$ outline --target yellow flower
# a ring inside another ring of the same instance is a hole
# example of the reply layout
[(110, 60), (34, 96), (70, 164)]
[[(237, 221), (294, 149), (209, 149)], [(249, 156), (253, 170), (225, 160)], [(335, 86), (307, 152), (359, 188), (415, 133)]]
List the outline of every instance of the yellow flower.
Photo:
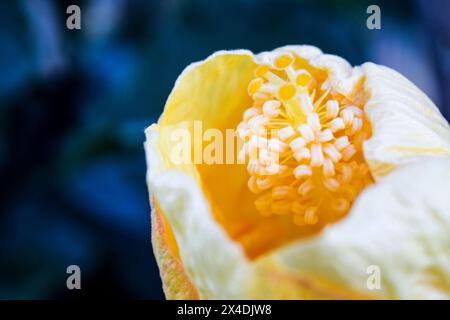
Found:
[(343, 58), (325, 54), (313, 46), (288, 46), (256, 55), (246, 50), (216, 52), (204, 61), (188, 66), (179, 77), (158, 122), (146, 130), (147, 179), (152, 207), (152, 241), (166, 296), (172, 299), (259, 299), (356, 298), (450, 298), (450, 200), (446, 194), (450, 188), (450, 127), (427, 96), (400, 74), (388, 68), (370, 63), (352, 68)]

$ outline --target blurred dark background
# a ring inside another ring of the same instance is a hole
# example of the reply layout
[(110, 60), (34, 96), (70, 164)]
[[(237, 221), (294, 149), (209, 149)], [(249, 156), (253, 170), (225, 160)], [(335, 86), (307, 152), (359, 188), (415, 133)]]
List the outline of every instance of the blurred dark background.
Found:
[[(314, 44), (325, 52), (341, 55), (354, 64), (372, 61), (393, 67), (406, 75), (429, 95), (447, 117), (450, 113), (450, 0), (398, 1), (326, 0), (322, 1), (216, 0), (93, 0), (89, 1), (33, 0), (5, 0), (0, 3), (0, 299), (112, 297), (163, 299), (159, 276), (151, 248), (148, 195), (145, 182), (144, 129), (157, 119), (178, 74), (191, 62), (203, 59), (216, 50), (244, 48), (257, 52), (288, 44)], [(82, 290), (70, 291), (66, 287), (66, 267), (72, 264), (80, 265), (82, 272)], [(66, 28), (66, 8), (72, 4), (80, 5), (82, 13), (82, 29), (71, 31)], [(382, 30), (366, 29), (366, 9), (372, 3), (381, 7)]]

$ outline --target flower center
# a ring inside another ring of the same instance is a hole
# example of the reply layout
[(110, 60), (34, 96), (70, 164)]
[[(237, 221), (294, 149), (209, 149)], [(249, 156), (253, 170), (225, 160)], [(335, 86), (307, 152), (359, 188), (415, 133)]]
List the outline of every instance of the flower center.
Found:
[(259, 65), (255, 71), (255, 77), (248, 85), (248, 92), (254, 104), (243, 113), (243, 120), (238, 126), (237, 130), (244, 143), (239, 155), (240, 159), (246, 162), (249, 175), (248, 186), (252, 193), (258, 194), (255, 203), (257, 209), (263, 216), (280, 215), (292, 215), (292, 221), (299, 226), (331, 223), (345, 216), (355, 198), (363, 188), (373, 182), (362, 152), (362, 142), (370, 136), (370, 127), (365, 118), (363, 109), (364, 103), (360, 95), (356, 94), (349, 97), (330, 89), (325, 76), (304, 61), (290, 52), (282, 52), (269, 63)]

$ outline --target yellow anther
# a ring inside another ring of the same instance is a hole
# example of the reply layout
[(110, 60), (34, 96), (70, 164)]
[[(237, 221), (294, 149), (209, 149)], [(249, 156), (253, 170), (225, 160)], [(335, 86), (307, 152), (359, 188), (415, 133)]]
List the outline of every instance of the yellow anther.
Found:
[(293, 201), (291, 204), (291, 210), (294, 214), (298, 215), (302, 215), (302, 219), (303, 219), (303, 215), (306, 209), (305, 205), (302, 204), (297, 201)]
[(331, 159), (325, 158), (323, 164), (323, 173), (325, 177), (331, 177), (335, 175), (335, 171), (333, 162)]
[(284, 69), (286, 68), (293, 63), (294, 59), (294, 57), (291, 53), (287, 52), (279, 54), (277, 57), (276, 57), (274, 62), (274, 66), (279, 69)]
[(330, 177), (330, 178), (325, 179), (323, 183), (325, 187), (329, 190), (333, 192), (338, 190), (340, 186), (340, 184), (338, 180)]
[(354, 171), (358, 169), (358, 163), (357, 165), (356, 161), (351, 161), (349, 164), (349, 165), (353, 172)]
[(349, 185), (345, 185), (341, 187), (340, 192), (346, 199), (353, 199), (357, 196), (358, 192), (356, 188)]
[(250, 139), (248, 143), (249, 143), (250, 147), (254, 147), (259, 149), (266, 148), (267, 148), (268, 144), (268, 140), (265, 138), (257, 135), (253, 135)]
[(271, 83), (279, 86), (284, 84), (285, 82), (282, 78), (276, 75), (275, 73), (271, 72), (267, 72), (263, 77)]
[(353, 171), (351, 167), (347, 164), (343, 164), (340, 166), (341, 176), (341, 182), (344, 183), (349, 183), (351, 180), (353, 175)]
[(268, 147), (269, 151), (277, 153), (281, 153), (285, 151), (287, 147), (287, 144), (275, 138), (271, 138), (268, 142)]
[[(250, 159), (248, 164), (247, 167), (247, 171), (252, 175), (260, 175), (264, 174), (265, 170), (264, 169), (261, 165), (257, 159)], [(250, 186), (249, 185), (249, 189), (252, 190)]]
[(255, 202), (255, 206), (260, 213), (261, 214), (265, 216), (268, 216), (272, 214), (271, 205), (272, 201), (272, 197), (270, 192), (267, 193), (259, 197), (258, 198)]
[(330, 123), (331, 129), (334, 133), (339, 131), (345, 128), (345, 124), (342, 118), (338, 117), (336, 118), (334, 118)]
[(343, 136), (339, 138), (334, 142), (334, 146), (336, 147), (336, 149), (340, 151), (347, 147), (350, 144), (347, 136)]
[[(254, 135), (252, 135), (248, 141), (244, 144), (243, 149), (244, 151), (245, 149), (245, 154), (251, 159), (256, 159), (258, 156), (258, 149), (259, 151), (258, 145), (252, 142), (251, 140), (253, 139)], [(250, 165), (250, 162), (249, 163)]]
[(368, 166), (364, 163), (360, 163), (356, 171), (356, 176), (360, 178), (362, 178), (366, 176), (368, 174), (369, 170)]
[(300, 212), (294, 212), (294, 216), (293, 221), (295, 225), (300, 226), (304, 226), (306, 225), (304, 217), (304, 213), (306, 210), (306, 208), (305, 208)]
[(307, 177), (312, 175), (312, 170), (310, 166), (306, 165), (299, 165), (294, 169), (293, 173), (296, 179), (299, 179), (303, 177)]
[(311, 82), (312, 79), (310, 73), (305, 70), (300, 70), (296, 76), (296, 84), (299, 86), (304, 87), (308, 86)]
[(291, 126), (287, 126), (279, 130), (277, 134), (280, 139), (284, 141), (290, 138), (295, 135), (295, 131)]
[(247, 158), (247, 153), (245, 147), (242, 148), (242, 149), (238, 151), (238, 155), (237, 158), (238, 164), (240, 164), (245, 163), (245, 162)]
[(279, 116), (281, 103), (279, 101), (275, 100), (269, 100), (265, 102), (262, 107), (263, 111), (264, 114), (270, 117), (274, 117), (278, 115)]
[(267, 123), (268, 122), (268, 118), (265, 116), (261, 115), (257, 115), (249, 119), (248, 124), (251, 130), (252, 130), (256, 133), (261, 131)]
[(362, 145), (362, 143), (366, 140), (368, 136), (367, 132), (363, 131), (362, 132), (362, 127), (361, 130), (354, 135), (353, 140), (354, 144), (358, 145)]
[(282, 170), (283, 167), (281, 166), (277, 163), (271, 163), (270, 165), (266, 166), (264, 171), (263, 174), (266, 175), (274, 175), (281, 174)]
[(267, 94), (271, 96), (277, 96), (278, 94), (279, 89), (280, 85), (274, 84), (270, 82), (265, 82), (264, 84), (263, 82), (259, 89), (260, 91), (261, 92)]
[(283, 177), (287, 175), (290, 175), (290, 170), (289, 166), (283, 165), (279, 165), (279, 168), (278, 177)]
[(295, 161), (300, 161), (304, 159), (307, 160), (311, 158), (311, 154), (309, 149), (307, 148), (303, 148), (299, 150), (298, 150), (293, 153), (293, 157), (297, 160)]
[(340, 114), (342, 118), (345, 125), (349, 126), (351, 125), (353, 121), (354, 115), (352, 111), (353, 110), (348, 109), (344, 109)]
[(358, 117), (362, 117), (363, 115), (363, 110), (360, 108), (356, 106), (350, 105), (351, 106), (347, 106), (343, 109), (345, 110), (347, 109), (353, 112), (354, 116)]
[(301, 149), (306, 145), (306, 141), (302, 138), (300, 137), (298, 137), (294, 139), (289, 143), (289, 145), (292, 151), (297, 151)]
[(256, 194), (261, 192), (262, 191), (258, 186), (256, 183), (256, 178), (255, 176), (251, 176), (248, 181), (247, 185), (251, 192), (256, 193)]
[(304, 181), (298, 188), (297, 191), (301, 196), (305, 196), (309, 194), (314, 189), (314, 185), (312, 181), (308, 179), (309, 180)]
[(257, 92), (261, 87), (263, 83), (263, 79), (261, 78), (254, 78), (249, 84), (247, 88), (248, 94), (251, 96)]
[(266, 166), (277, 162), (277, 156), (275, 153), (271, 153), (269, 150), (265, 149), (261, 149), (259, 152), (259, 161), (262, 165)]
[(310, 142), (314, 140), (315, 138), (314, 132), (313, 131), (311, 127), (307, 124), (302, 124), (297, 128), (302, 137), (306, 142)]
[(305, 223), (309, 225), (313, 225), (317, 223), (318, 221), (317, 211), (317, 207), (310, 207), (306, 209), (304, 217)]
[(342, 156), (341, 154), (334, 145), (330, 144), (326, 144), (323, 149), (324, 154), (326, 154), (330, 160), (331, 160), (335, 163), (336, 163), (340, 160)]
[(305, 93), (303, 93), (299, 95), (300, 108), (304, 115), (308, 115), (309, 113), (313, 112), (314, 108), (314, 106), (311, 99), (309, 95)]
[(276, 201), (272, 203), (271, 208), (273, 213), (277, 215), (283, 215), (291, 213), (291, 204), (290, 202), (280, 201)]
[(269, 95), (264, 93), (258, 92), (257, 92), (252, 95), (253, 101), (253, 106), (257, 108), (260, 108), (270, 97)]
[(321, 142), (328, 142), (334, 139), (333, 133), (331, 129), (328, 128), (318, 133), (318, 141)]
[(326, 115), (327, 119), (333, 119), (338, 116), (339, 112), (339, 105), (337, 101), (335, 100), (328, 100), (326, 104)]
[(320, 89), (326, 91), (331, 89), (331, 86), (328, 80), (324, 81), (320, 88), (322, 88)]
[(286, 186), (282, 185), (284, 186), (277, 186), (272, 189), (272, 198), (275, 200), (280, 200), (290, 195), (292, 195), (293, 190), (292, 189), (290, 186)]
[(255, 101), (257, 100), (261, 100), (265, 101), (269, 99), (270, 97), (270, 96), (264, 93), (258, 92), (257, 92), (252, 95), (252, 99)]
[(262, 113), (260, 111), (258, 108), (253, 107), (248, 109), (244, 112), (243, 118), (245, 122), (249, 120), (253, 117)]
[(342, 151), (342, 158), (346, 161), (350, 160), (356, 153), (356, 149), (354, 145), (350, 144), (343, 150)]
[(270, 66), (266, 65), (258, 65), (254, 73), (256, 77), (263, 77), (266, 73), (270, 71)]
[(291, 99), (295, 95), (297, 90), (295, 86), (295, 85), (288, 83), (280, 86), (278, 92), (278, 96), (281, 100), (285, 101)]
[(332, 204), (332, 208), (338, 212), (340, 212), (342, 213), (347, 211), (349, 207), (349, 202), (347, 199), (343, 198), (337, 198), (339, 199), (335, 199)]
[(237, 131), (240, 135), (241, 132), (245, 132), (249, 129), (248, 126), (248, 125), (246, 121), (242, 121), (237, 127)]
[(361, 118), (354, 118), (353, 120), (351, 129), (349, 133), (352, 135), (361, 130), (363, 123)]
[(268, 189), (272, 187), (274, 183), (274, 179), (270, 177), (266, 177), (264, 178), (257, 178), (256, 181), (256, 185), (258, 189), (264, 190)]
[(307, 122), (308, 124), (314, 132), (317, 132), (321, 130), (321, 125), (318, 114), (316, 113), (311, 113), (307, 115)]
[(318, 167), (323, 165), (324, 158), (321, 144), (316, 143), (311, 145), (311, 166), (314, 167)]

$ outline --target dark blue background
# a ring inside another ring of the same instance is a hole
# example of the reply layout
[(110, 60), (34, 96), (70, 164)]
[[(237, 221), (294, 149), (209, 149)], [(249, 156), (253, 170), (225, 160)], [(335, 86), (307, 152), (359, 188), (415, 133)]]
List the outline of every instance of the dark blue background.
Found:
[[(450, 0), (408, 1), (342, 1), (182, 0), (151, 1), (123, 0), (62, 1), (41, 0), (0, 1), (0, 299), (112, 297), (131, 298), (163, 298), (158, 272), (151, 249), (148, 195), (145, 180), (145, 164), (143, 146), (145, 127), (156, 121), (177, 76), (188, 63), (203, 59), (216, 50), (244, 48), (257, 52), (288, 44), (313, 44), (325, 51), (343, 56), (353, 64), (359, 64), (369, 60), (394, 67), (424, 89), (447, 116), (450, 109)], [(79, 4), (82, 11), (82, 31), (69, 31), (65, 26), (67, 5)], [(80, 265), (82, 272), (82, 290), (74, 292), (66, 289), (66, 267), (72, 264)], [(379, 4), (382, 14), (382, 30), (370, 31), (365, 27), (368, 4)]]

